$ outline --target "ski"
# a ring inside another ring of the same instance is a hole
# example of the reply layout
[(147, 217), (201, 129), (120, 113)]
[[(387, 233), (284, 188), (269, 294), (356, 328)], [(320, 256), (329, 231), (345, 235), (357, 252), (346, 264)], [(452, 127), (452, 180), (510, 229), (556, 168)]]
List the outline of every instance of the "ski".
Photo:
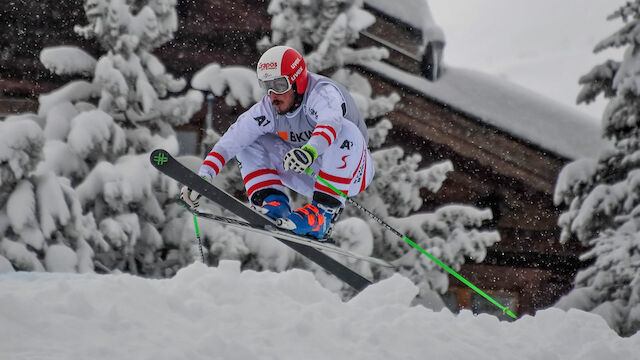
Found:
[(333, 245), (332, 241), (322, 242), (303, 236), (296, 234), (284, 229), (268, 227), (259, 227), (243, 221), (200, 211), (191, 207), (182, 200), (178, 200), (187, 210), (198, 217), (204, 218), (215, 221), (219, 223), (265, 235), (278, 238), (313, 247), (319, 250), (329, 252), (358, 260), (365, 261), (373, 264), (391, 268), (395, 268), (396, 266), (384, 260), (374, 257), (359, 254), (343, 248)]
[[(276, 225), (274, 221), (268, 217), (255, 211), (245, 204), (223, 190), (211, 184), (183, 165), (169, 154), (165, 149), (155, 149), (150, 156), (150, 160), (153, 166), (164, 174), (172, 178), (178, 182), (191, 188), (210, 200), (223, 207), (253, 226), (258, 228), (275, 229)], [(371, 281), (314, 247), (277, 236), (271, 235), (278, 240), (317, 264), (358, 291), (362, 290), (372, 283)]]

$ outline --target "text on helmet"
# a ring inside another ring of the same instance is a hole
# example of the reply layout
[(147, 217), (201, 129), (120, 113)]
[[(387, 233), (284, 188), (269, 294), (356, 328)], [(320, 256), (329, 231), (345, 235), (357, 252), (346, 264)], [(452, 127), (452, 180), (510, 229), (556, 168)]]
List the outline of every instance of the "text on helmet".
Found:
[(278, 63), (276, 62), (268, 62), (266, 63), (260, 63), (258, 67), (261, 70), (272, 70), (277, 68), (278, 67)]
[(291, 77), (291, 82), (295, 81), (296, 79), (301, 73), (303, 69), (302, 67), (299, 67), (296, 71)]
[(294, 62), (291, 65), (291, 69), (294, 69), (300, 62), (300, 58), (298, 58), (300, 57), (296, 58)]

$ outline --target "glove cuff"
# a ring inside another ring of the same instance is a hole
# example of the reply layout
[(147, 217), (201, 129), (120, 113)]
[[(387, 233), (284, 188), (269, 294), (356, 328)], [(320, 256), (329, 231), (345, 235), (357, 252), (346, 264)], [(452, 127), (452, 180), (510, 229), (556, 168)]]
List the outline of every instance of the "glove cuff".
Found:
[(317, 158), (318, 154), (315, 148), (314, 149), (312, 145), (306, 144), (302, 146), (301, 149), (305, 151), (311, 155), (313, 162)]

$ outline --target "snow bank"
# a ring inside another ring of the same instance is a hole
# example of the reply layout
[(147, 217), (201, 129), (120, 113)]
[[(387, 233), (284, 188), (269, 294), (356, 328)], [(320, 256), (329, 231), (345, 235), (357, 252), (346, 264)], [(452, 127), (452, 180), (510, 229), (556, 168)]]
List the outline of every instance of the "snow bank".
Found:
[(619, 338), (598, 316), (578, 311), (545, 310), (513, 322), (501, 322), (489, 315), (475, 316), (467, 311), (455, 316), (446, 310), (438, 312), (408, 305), (418, 289), (406, 279), (398, 275), (370, 287), (348, 303), (343, 302), (334, 294), (320, 286), (309, 272), (297, 270), (280, 273), (247, 271), (241, 272), (239, 262), (223, 261), (217, 269), (195, 264), (183, 269), (172, 279), (152, 280), (126, 275), (114, 275), (43, 273), (11, 273), (0, 276), (0, 358), (6, 359), (221, 359), (489, 359), (631, 359), (640, 347), (640, 334), (630, 338)]

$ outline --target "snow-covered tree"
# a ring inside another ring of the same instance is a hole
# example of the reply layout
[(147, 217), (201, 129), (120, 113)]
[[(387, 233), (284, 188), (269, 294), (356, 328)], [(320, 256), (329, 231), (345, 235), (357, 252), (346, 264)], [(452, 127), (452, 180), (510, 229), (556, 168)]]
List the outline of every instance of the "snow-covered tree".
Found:
[[(373, 97), (372, 87), (366, 78), (345, 66), (388, 57), (388, 50), (380, 48), (353, 49), (350, 45), (358, 38), (360, 31), (374, 23), (375, 17), (363, 9), (361, 2), (348, 0), (272, 0), (267, 10), (272, 16), (270, 37), (264, 37), (257, 45), (261, 52), (275, 45), (288, 45), (303, 53), (310, 71), (322, 73), (347, 87), (364, 117), (376, 123), (369, 128), (371, 149), (380, 148), (393, 125), (385, 116), (401, 98), (397, 93)], [(436, 192), (453, 166), (448, 160), (425, 169), (417, 169), (422, 158), (417, 154), (406, 156), (400, 146), (378, 150), (373, 153), (376, 169), (374, 181), (364, 193), (357, 196), (356, 200), (404, 232), (417, 243), (458, 270), (468, 256), (478, 262), (484, 259), (486, 248), (499, 240), (497, 232), (480, 230), (483, 221), (491, 219), (491, 211), (460, 205), (446, 206), (432, 213), (414, 214), (423, 204), (419, 189), (426, 188)], [(371, 254), (397, 263), (403, 273), (420, 285), (422, 298), (433, 298), (433, 290), (442, 293), (448, 288), (448, 276), (428, 259), (418, 253), (402, 240), (386, 232), (378, 224), (348, 205), (331, 236), (342, 246), (364, 254)], [(216, 64), (209, 64), (192, 78), (192, 87), (211, 92), (231, 105), (239, 104), (246, 107), (261, 99), (263, 94), (256, 81), (254, 69), (234, 67), (223, 68)], [(317, 266), (304, 262), (298, 257), (279, 256), (279, 268), (301, 266), (310, 268), (325, 286), (347, 295), (351, 293), (347, 286), (329, 276)], [(275, 245), (268, 249), (249, 246), (245, 259), (254, 259), (244, 265), (257, 269), (265, 268), (265, 259), (274, 254)], [(377, 280), (392, 275), (365, 263), (342, 259), (363, 274)], [(240, 179), (227, 165), (221, 174), (231, 173), (230, 177)], [(223, 179), (221, 181), (237, 190), (240, 181), (234, 184)], [(295, 205), (300, 205), (303, 200), (291, 193)]]
[(577, 274), (574, 290), (560, 300), (558, 306), (565, 308), (574, 307), (600, 314), (621, 335), (631, 335), (640, 329), (640, 129), (640, 86), (640, 1), (636, 0), (626, 4), (609, 16), (609, 20), (621, 19), (624, 24), (621, 29), (596, 45), (594, 52), (615, 47), (626, 47), (623, 61), (609, 60), (595, 67), (579, 80), (583, 87), (577, 101), (589, 103), (601, 94), (610, 99), (602, 118), (603, 137), (611, 145), (594, 158), (579, 159), (565, 166), (560, 173), (555, 192), (555, 202), (569, 207), (559, 218), (559, 225), (562, 229), (561, 243), (574, 239), (590, 249), (580, 257), (584, 261), (591, 261), (590, 265)]
[[(148, 155), (155, 147), (163, 147), (176, 154), (178, 147), (173, 126), (186, 123), (201, 106), (203, 98), (199, 91), (191, 90), (178, 97), (170, 94), (184, 90), (186, 81), (172, 77), (152, 51), (172, 39), (177, 27), (176, 0), (127, 1), (123, 0), (86, 0), (84, 4), (87, 24), (73, 27), (77, 34), (100, 44), (104, 52), (97, 59), (78, 47), (62, 46), (43, 49), (39, 58), (45, 67), (54, 73), (78, 78), (50, 93), (40, 96), (38, 113), (29, 115), (42, 127), (42, 153), (32, 158), (43, 160), (36, 165), (35, 174), (52, 173), (67, 179), (64, 189), (72, 193), (67, 201), (77, 201), (79, 209), (90, 215), (102, 236), (90, 259), (102, 271), (124, 271), (149, 275), (170, 274), (185, 263), (187, 247), (175, 239), (166, 240), (162, 235), (173, 216), (185, 216), (173, 209), (178, 190), (176, 184), (162, 176), (149, 165)], [(16, 185), (11, 191), (12, 195), (26, 187)], [(23, 194), (25, 207), (30, 204)]]
[(83, 272), (92, 271), (94, 249), (106, 249), (106, 244), (97, 228), (93, 215), (83, 212), (79, 199), (67, 178), (57, 175), (51, 170), (38, 168), (45, 142), (45, 135), (35, 116), (13, 116), (0, 123), (0, 272), (19, 270), (24, 271), (52, 271)]
[(303, 52), (307, 47), (313, 50), (306, 52), (305, 60), (309, 69), (315, 72), (319, 72), (334, 66), (340, 67), (350, 64), (355, 64), (369, 60), (378, 60), (389, 56), (386, 49), (373, 47), (362, 49), (354, 49), (349, 46), (359, 37), (359, 32), (375, 23), (375, 16), (362, 9), (362, 5), (359, 1), (349, 0), (323, 0), (319, 1), (303, 0), (275, 0), (270, 2), (268, 12), (272, 15), (271, 28), (272, 32), (271, 37), (264, 37), (258, 44), (259, 50), (263, 51), (275, 45), (287, 45)]

